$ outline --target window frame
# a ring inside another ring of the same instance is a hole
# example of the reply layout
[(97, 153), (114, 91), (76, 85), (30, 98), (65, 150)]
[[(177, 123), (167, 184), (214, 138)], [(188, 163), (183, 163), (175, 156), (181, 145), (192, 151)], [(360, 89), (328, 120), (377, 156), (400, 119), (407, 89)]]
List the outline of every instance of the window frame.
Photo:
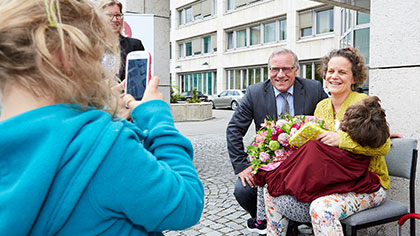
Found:
[[(226, 39), (227, 37), (225, 48), (226, 51), (230, 51), (252, 47), (256, 47), (275, 43), (279, 43), (283, 42), (287, 40), (287, 16), (283, 15), (283, 16), (271, 19), (265, 20), (256, 24), (255, 23), (246, 25), (243, 26), (225, 30)], [(275, 41), (266, 42), (266, 30), (265, 25), (275, 23), (275, 32), (273, 33), (275, 37)], [(259, 27), (259, 43), (251, 44), (252, 28), (255, 27)], [(238, 33), (243, 31), (247, 32), (246, 33), (246, 45), (238, 47)], [(286, 38), (281, 40), (280, 34), (281, 28), (281, 22), (285, 22), (286, 25), (285, 30)]]
[[(207, 19), (213, 17), (217, 15), (217, 0), (200, 0), (177, 9), (178, 15), (178, 27), (199, 22), (205, 19)], [(211, 8), (210, 10), (210, 14), (208, 15), (203, 15), (203, 11), (205, 13), (209, 12), (203, 10), (203, 6), (207, 1)], [(194, 15), (194, 6), (196, 6), (200, 8), (199, 12), (201, 13)]]
[[(181, 59), (191, 57), (204, 55), (216, 53), (217, 51), (217, 31), (213, 33), (204, 35), (197, 37), (185, 39), (177, 42), (179, 49), (178, 59)], [(194, 43), (200, 43), (199, 47), (201, 48), (201, 52), (194, 52)], [(205, 41), (209, 37), (208, 46), (210, 50), (209, 52), (205, 52), (205, 48), (204, 48), (206, 44)], [(187, 54), (187, 48), (192, 48), (191, 49), (191, 54)], [(213, 40), (216, 40), (216, 44), (213, 44)], [(187, 47), (189, 43), (192, 46), (188, 47)], [(212, 47), (215, 46), (216, 48)]]
[[(226, 86), (225, 90), (230, 90), (234, 89), (241, 90), (245, 90), (251, 85), (257, 83), (262, 82), (269, 78), (268, 69), (266, 65), (258, 65), (254, 66), (242, 67), (225, 69), (226, 73), (226, 82), (225, 86)], [(240, 78), (236, 77), (240, 74)], [(257, 80), (257, 78), (258, 77), (261, 79)]]
[[(335, 26), (334, 28), (335, 21), (334, 17), (335, 13), (335, 7), (333, 6), (321, 6), (323, 7), (313, 8), (311, 9), (298, 12), (298, 15), (299, 21), (301, 21), (301, 16), (309, 13), (312, 15), (310, 16), (311, 22), (311, 26), (306, 27), (302, 27), (302, 22), (298, 23), (299, 31), (299, 38), (302, 39), (319, 36), (322, 35), (333, 34), (335, 31)], [(319, 20), (318, 13), (323, 12), (325, 11), (333, 11), (330, 15), (329, 21), (331, 24), (330, 26), (332, 31), (320, 33), (318, 33), (318, 26)]]
[[(210, 71), (194, 72), (184, 73), (178, 74), (178, 78), (177, 81), (179, 84), (180, 91), (178, 92), (181, 94), (188, 91), (192, 91), (195, 87), (198, 93), (202, 93), (208, 95), (213, 95), (217, 94), (217, 70), (208, 70)], [(208, 86), (211, 85), (211, 87)]]
[(244, 2), (244, 4), (239, 5), (238, 6), (237, 1), (242, 1), (240, 0), (226, 0), (226, 6), (225, 4), (226, 9), (225, 11), (227, 12), (234, 11), (238, 9), (245, 8), (243, 7), (251, 6), (260, 2), (266, 1), (264, 0), (243, 0)]

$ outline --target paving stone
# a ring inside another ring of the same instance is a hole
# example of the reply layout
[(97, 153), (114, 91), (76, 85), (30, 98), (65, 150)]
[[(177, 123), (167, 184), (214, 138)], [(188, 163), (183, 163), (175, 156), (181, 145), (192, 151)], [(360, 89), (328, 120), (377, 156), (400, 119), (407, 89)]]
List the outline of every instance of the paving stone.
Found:
[(227, 151), (226, 140), (225, 135), (202, 135), (189, 137), (194, 147), (194, 163), (200, 178), (203, 182), (205, 195), (205, 207), (200, 222), (196, 225), (183, 231), (167, 231), (163, 233), (167, 236), (173, 236), (178, 235), (183, 236), (208, 235), (212, 236), (225, 235), (248, 235), (249, 233), (246, 227), (245, 223), (249, 216), (239, 205), (236, 201), (233, 194), (234, 184), (237, 178), (234, 174)]

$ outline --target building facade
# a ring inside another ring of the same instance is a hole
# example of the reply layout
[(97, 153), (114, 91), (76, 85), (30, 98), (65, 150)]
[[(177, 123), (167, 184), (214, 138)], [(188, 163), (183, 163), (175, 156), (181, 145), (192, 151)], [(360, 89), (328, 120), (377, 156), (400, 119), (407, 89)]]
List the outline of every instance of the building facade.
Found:
[(303, 0), (200, 0), (196, 1), (170, 0), (171, 16), (171, 61), (170, 65), (171, 83), (180, 92), (188, 91), (194, 88), (208, 95), (218, 94), (226, 89), (245, 89), (250, 85), (268, 79), (268, 56), (275, 50), (281, 47), (289, 48), (297, 53), (300, 65), (299, 73), (301, 77), (323, 81), (316, 72), (321, 59), (326, 53), (335, 48), (354, 45), (359, 47), (367, 58), (369, 57), (369, 14), (363, 13), (313, 1)]

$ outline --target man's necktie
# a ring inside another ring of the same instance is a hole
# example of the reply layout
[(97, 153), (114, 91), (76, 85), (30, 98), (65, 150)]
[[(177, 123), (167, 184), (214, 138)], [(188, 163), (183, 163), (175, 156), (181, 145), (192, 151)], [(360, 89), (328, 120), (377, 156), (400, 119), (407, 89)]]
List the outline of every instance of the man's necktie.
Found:
[(286, 113), (289, 114), (289, 105), (287, 99), (288, 93), (286, 92), (281, 92), (283, 93), (278, 94), (282, 96), (284, 100), (282, 108), (282, 117), (284, 117)]

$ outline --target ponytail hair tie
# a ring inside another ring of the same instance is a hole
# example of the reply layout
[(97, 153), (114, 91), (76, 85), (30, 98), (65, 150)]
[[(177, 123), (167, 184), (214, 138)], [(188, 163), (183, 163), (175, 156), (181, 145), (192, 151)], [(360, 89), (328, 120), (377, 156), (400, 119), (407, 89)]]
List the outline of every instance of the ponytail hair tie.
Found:
[(53, 17), (52, 15), (56, 16), (56, 5), (54, 1), (50, 4), (49, 5), (48, 0), (44, 0), (46, 13), (48, 18), (50, 28), (51, 27), (56, 27), (56, 25), (53, 19)]

